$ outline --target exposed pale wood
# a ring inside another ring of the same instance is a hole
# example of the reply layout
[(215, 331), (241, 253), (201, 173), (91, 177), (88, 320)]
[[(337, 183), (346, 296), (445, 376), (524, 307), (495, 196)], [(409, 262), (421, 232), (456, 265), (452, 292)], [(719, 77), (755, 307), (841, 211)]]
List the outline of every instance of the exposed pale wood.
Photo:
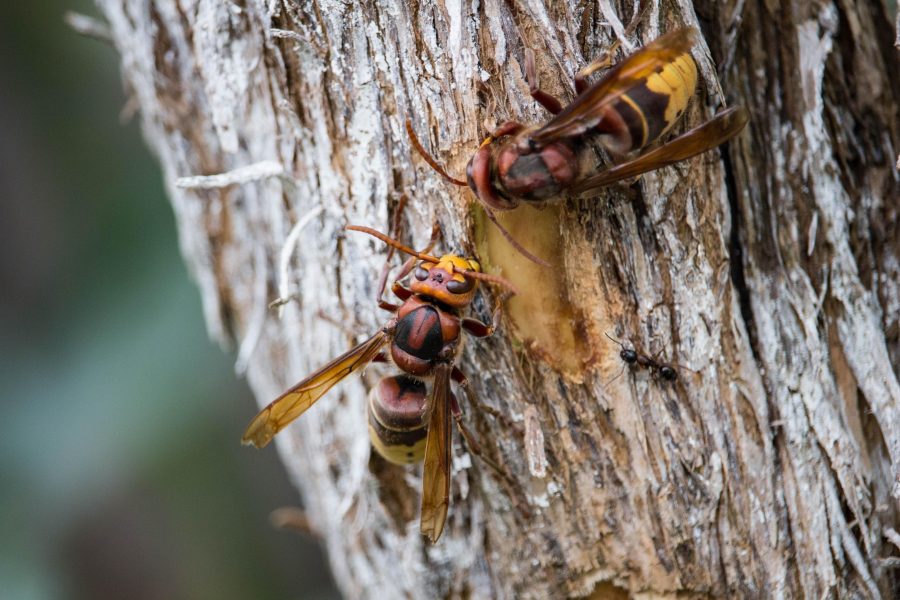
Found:
[[(418, 534), (419, 475), (370, 458), (363, 400), (379, 369), (345, 382), (276, 439), (278, 449), (329, 552), (337, 583), (348, 597), (676, 597), (895, 597), (900, 459), (900, 236), (897, 169), (900, 80), (892, 10), (887, 1), (653, 0), (632, 47), (681, 24), (700, 26), (705, 39), (694, 49), (702, 80), (686, 119), (694, 125), (725, 104), (743, 103), (753, 111), (749, 130), (726, 149), (642, 178), (637, 196), (618, 190), (504, 218), (529, 247), (545, 249), (556, 267), (552, 275), (521, 266), (471, 208), (470, 192), (450, 187), (412, 154), (402, 123), (408, 116), (429, 148), (457, 175), (486, 130), (509, 117), (533, 122), (547, 117), (529, 97), (522, 69), (525, 47), (535, 48), (542, 87), (570, 100), (572, 75), (625, 30), (638, 2), (414, 2), (97, 0), (121, 58), (126, 87), (139, 106), (144, 134), (159, 158), (177, 220), (183, 254), (201, 290), (207, 323), (213, 338), (235, 347), (260, 404), (377, 328), (383, 320), (372, 299), (385, 248), (365, 236), (342, 232), (348, 222), (385, 229), (399, 193), (409, 192), (408, 240), (422, 246), (437, 218), (447, 246), (472, 252), (528, 289), (497, 337), (468, 343), (462, 360), (478, 398), (516, 422), (511, 428), (470, 406), (466, 418), (487, 454), (506, 465), (517, 486), (511, 490), (456, 442), (453, 503), (444, 537), (432, 548)], [(617, 348), (605, 332), (684, 366), (675, 385), (622, 369)], [(277, 312), (267, 305), (277, 297), (296, 299)], [(514, 506), (513, 498), (525, 499), (530, 518)], [(492, 297), (476, 306), (486, 319)]]

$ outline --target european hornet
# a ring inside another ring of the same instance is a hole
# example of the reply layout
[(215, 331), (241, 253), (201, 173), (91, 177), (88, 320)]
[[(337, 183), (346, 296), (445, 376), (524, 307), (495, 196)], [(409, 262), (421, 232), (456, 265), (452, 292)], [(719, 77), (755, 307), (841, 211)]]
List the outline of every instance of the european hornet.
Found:
[[(585, 193), (690, 158), (718, 146), (739, 133), (748, 121), (749, 113), (744, 107), (733, 107), (720, 112), (710, 120), (653, 149), (647, 149), (669, 132), (685, 111), (697, 84), (697, 67), (689, 51), (697, 39), (696, 29), (684, 28), (669, 33), (644, 46), (612, 68), (599, 80), (589, 86), (586, 77), (610, 63), (605, 55), (575, 74), (574, 83), (577, 96), (568, 106), (538, 87), (532, 51), (526, 52), (525, 68), (531, 96), (555, 116), (543, 126), (527, 126), (515, 121), (504, 122), (486, 137), (467, 165), (465, 181), (451, 177), (424, 149), (407, 119), (406, 126), (414, 147), (439, 174), (455, 185), (469, 186), (483, 206), (488, 216), (501, 229), (492, 212), (515, 209), (521, 201), (542, 202), (563, 193)], [(589, 143), (597, 141), (613, 156), (622, 160), (598, 172), (594, 165)], [(633, 159), (624, 157), (637, 152)]]
[[(479, 452), (462, 422), (459, 405), (451, 390), (451, 380), (466, 386), (466, 376), (453, 364), (461, 348), (462, 332), (481, 338), (492, 335), (499, 323), (501, 302), (516, 289), (503, 278), (482, 273), (478, 261), (451, 254), (438, 257), (416, 251), (379, 232), (366, 227), (348, 226), (350, 230), (364, 232), (411, 256), (390, 289), (403, 303), (393, 304), (383, 299), (385, 278), (378, 289), (379, 307), (396, 314), (377, 333), (351, 350), (327, 364), (288, 390), (255, 416), (242, 437), (243, 443), (262, 448), (280, 431), (309, 408), (338, 382), (372, 362), (393, 362), (403, 374), (383, 378), (370, 394), (368, 403), (370, 436), (375, 450), (389, 461), (402, 464), (415, 463), (424, 456), (421, 532), (435, 543), (443, 531), (449, 505), (450, 461), (450, 419), (452, 415), (474, 454)], [(499, 301), (490, 324), (461, 315), (474, 299), (481, 281), (501, 285), (509, 290)], [(408, 288), (399, 282), (411, 272), (412, 278)], [(426, 393), (426, 381), (431, 382), (431, 396)]]

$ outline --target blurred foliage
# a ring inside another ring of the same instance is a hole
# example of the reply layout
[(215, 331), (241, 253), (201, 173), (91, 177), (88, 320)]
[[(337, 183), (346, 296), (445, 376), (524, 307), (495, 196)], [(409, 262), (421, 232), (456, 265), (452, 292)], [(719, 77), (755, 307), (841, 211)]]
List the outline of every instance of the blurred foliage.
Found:
[(298, 501), (273, 453), (241, 449), (237, 440), (256, 406), (247, 387), (234, 376), (230, 359), (207, 340), (198, 296), (179, 255), (175, 226), (154, 158), (147, 152), (135, 123), (119, 123), (125, 100), (113, 47), (76, 35), (62, 23), (65, 10), (97, 14), (86, 0), (49, 0), (33, 3), (5, 2), (0, 9), (0, 250), (0, 490), (0, 587), (4, 599), (76, 598), (216, 598), (336, 597), (317, 545), (294, 534), (274, 530), (267, 521), (270, 509)]

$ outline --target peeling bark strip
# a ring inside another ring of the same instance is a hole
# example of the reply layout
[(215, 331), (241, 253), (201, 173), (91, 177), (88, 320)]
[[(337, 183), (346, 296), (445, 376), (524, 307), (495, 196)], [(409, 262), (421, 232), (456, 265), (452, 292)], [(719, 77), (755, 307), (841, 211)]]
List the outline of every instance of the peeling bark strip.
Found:
[[(594, 198), (567, 200), (543, 211), (515, 211), (503, 220), (525, 246), (548, 250), (556, 269), (504, 274), (525, 279), (529, 289), (495, 338), (465, 349), (463, 364), (479, 400), (513, 420), (512, 427), (469, 405), (466, 420), (491, 458), (506, 465), (518, 489), (511, 489), (455, 443), (452, 510), (443, 540), (429, 548), (417, 531), (419, 473), (387, 465), (369, 452), (364, 393), (380, 373), (348, 380), (277, 439), (279, 450), (329, 551), (336, 580), (348, 597), (676, 597), (895, 597), (900, 463), (900, 187), (895, 162), (899, 152), (900, 64), (894, 42), (895, 7), (886, 0), (651, 0), (631, 49), (681, 25), (698, 26), (706, 39), (694, 49), (701, 81), (681, 128), (696, 125), (724, 104), (744, 104), (753, 114), (748, 130), (724, 149), (643, 177), (634, 195), (616, 187)], [(208, 328), (221, 343), (241, 345), (240, 360), (261, 405), (383, 323), (371, 297), (386, 249), (364, 236), (343, 233), (345, 223), (385, 228), (399, 192), (410, 193), (406, 240), (423, 246), (437, 218), (448, 249), (476, 250), (487, 265), (503, 265), (503, 246), (472, 206), (469, 192), (450, 188), (413, 155), (402, 124), (409, 116), (428, 147), (457, 175), (487, 129), (508, 118), (537, 123), (547, 116), (529, 97), (522, 70), (525, 48), (535, 48), (542, 88), (571, 100), (571, 77), (623, 32), (639, 2), (440, 1), (98, 0), (121, 58), (125, 82), (140, 107), (145, 137), (159, 156), (178, 223), (182, 251), (201, 289)], [(606, 332), (647, 353), (686, 367), (673, 385), (626, 369)], [(290, 300), (280, 317), (266, 305), (278, 295)], [(528, 499), (529, 520), (513, 507), (514, 496)], [(475, 306), (487, 318), (491, 298)]]

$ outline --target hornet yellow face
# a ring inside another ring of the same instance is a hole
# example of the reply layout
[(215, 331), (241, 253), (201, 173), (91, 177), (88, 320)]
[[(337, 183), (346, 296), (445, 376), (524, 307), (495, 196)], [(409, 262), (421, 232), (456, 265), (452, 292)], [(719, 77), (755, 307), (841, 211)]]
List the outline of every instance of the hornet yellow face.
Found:
[(414, 271), (410, 288), (414, 293), (428, 296), (453, 308), (463, 308), (471, 303), (477, 289), (477, 279), (464, 276), (463, 271), (480, 272), (480, 266), (477, 261), (449, 254), (441, 257), (437, 264), (425, 261), (421, 262)]

